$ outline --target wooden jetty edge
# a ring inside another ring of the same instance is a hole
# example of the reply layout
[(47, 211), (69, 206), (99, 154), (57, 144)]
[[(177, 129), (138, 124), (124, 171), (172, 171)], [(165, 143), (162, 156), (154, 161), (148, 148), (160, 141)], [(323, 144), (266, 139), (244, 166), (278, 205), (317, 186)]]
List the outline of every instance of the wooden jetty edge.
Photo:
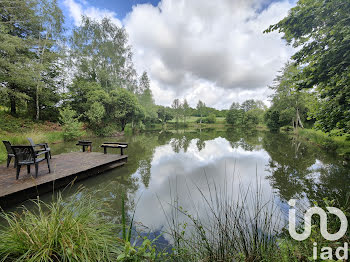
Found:
[(36, 196), (52, 191), (55, 189), (65, 186), (72, 182), (73, 180), (78, 181), (88, 177), (97, 175), (107, 170), (115, 168), (124, 165), (127, 161), (128, 155), (110, 154), (106, 154), (94, 152), (87, 153), (79, 152), (73, 152), (53, 156), (50, 162), (51, 166), (51, 173), (48, 173), (48, 170), (46, 160), (39, 164), (39, 173), (37, 178), (35, 178), (34, 169), (33, 167), (31, 174), (27, 174), (27, 169), (22, 167), (18, 181), (15, 179), (16, 175), (16, 170), (13, 166), (13, 161), (8, 169), (5, 165), (0, 167), (0, 207), (4, 208), (28, 199), (36, 198)]

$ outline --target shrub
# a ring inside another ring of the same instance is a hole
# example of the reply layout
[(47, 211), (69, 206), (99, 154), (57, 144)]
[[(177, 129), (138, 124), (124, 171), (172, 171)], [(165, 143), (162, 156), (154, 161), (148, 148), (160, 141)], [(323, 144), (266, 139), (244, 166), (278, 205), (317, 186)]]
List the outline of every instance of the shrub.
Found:
[(65, 141), (73, 140), (83, 135), (84, 133), (82, 129), (82, 125), (83, 124), (78, 121), (78, 117), (76, 117), (76, 112), (70, 108), (69, 107), (62, 109), (60, 112), (60, 120), (63, 125), (63, 136)]
[(100, 204), (89, 196), (84, 195), (84, 198), (78, 198), (76, 193), (68, 202), (63, 201), (61, 195), (51, 204), (46, 204), (40, 201), (35, 201), (36, 211), (30, 211), (23, 207), (23, 212), (19, 213), (2, 213), (2, 216), (6, 221), (8, 225), (0, 229), (0, 256), (3, 261), (26, 261), (30, 262), (51, 261), (115, 261), (117, 255), (116, 242), (117, 238), (114, 235), (115, 226), (104, 218), (103, 214), (104, 210), (100, 208)]
[(279, 132), (280, 128), (282, 125), (280, 121), (280, 115), (279, 111), (273, 110), (268, 110), (265, 114), (265, 121), (267, 126), (271, 132)]
[(210, 115), (204, 119), (204, 122), (207, 123), (215, 123), (216, 121), (216, 115), (214, 113), (210, 113), (212, 114), (208, 114)]

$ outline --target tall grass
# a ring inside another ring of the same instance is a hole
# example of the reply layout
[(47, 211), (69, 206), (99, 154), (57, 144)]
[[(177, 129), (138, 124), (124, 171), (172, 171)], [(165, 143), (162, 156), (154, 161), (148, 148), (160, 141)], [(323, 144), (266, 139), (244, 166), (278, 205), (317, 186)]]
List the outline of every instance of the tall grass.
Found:
[[(250, 187), (244, 189), (241, 188), (238, 194), (238, 198), (233, 196), (229, 189), (226, 182), (224, 186), (218, 186), (215, 181), (209, 182), (207, 178), (206, 183), (208, 195), (202, 189), (196, 186), (196, 190), (200, 193), (202, 203), (196, 203), (201, 205), (201, 211), (205, 210), (205, 215), (201, 212), (190, 213), (182, 208), (176, 195), (172, 197), (172, 211), (170, 215), (166, 215), (174, 248), (174, 256), (176, 261), (272, 261), (277, 255), (278, 243), (278, 233), (282, 228), (282, 221), (273, 198), (266, 201), (263, 200), (261, 186), (259, 186), (254, 190)], [(185, 223), (180, 217), (184, 216), (186, 219)]]
[(31, 262), (50, 261), (115, 261), (117, 254), (118, 244), (114, 225), (106, 220), (103, 215), (104, 210), (100, 208), (100, 204), (90, 196), (84, 194), (84, 198), (79, 198), (77, 193), (70, 201), (65, 202), (59, 193), (57, 200), (50, 204), (46, 204), (38, 200), (35, 201), (36, 211), (30, 211), (24, 207), (21, 213), (14, 212), (0, 214), (8, 224), (0, 229), (0, 257), (1, 261), (27, 261)]
[(329, 150), (334, 151), (341, 155), (344, 155), (350, 157), (350, 136), (344, 134), (341, 136), (339, 136), (332, 134), (329, 135), (319, 130), (309, 129), (299, 129), (297, 134), (316, 144), (327, 150)]

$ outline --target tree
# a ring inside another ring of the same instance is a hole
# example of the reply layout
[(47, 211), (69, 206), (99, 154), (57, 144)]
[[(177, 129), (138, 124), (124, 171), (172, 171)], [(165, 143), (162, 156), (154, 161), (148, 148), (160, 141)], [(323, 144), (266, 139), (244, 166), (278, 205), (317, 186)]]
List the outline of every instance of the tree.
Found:
[(121, 129), (123, 132), (127, 123), (132, 123), (139, 120), (144, 116), (144, 112), (135, 95), (125, 89), (121, 88), (111, 92), (112, 99), (113, 113), (113, 118), (119, 122), (121, 126)]
[(186, 119), (190, 112), (190, 108), (188, 103), (186, 99), (184, 99), (182, 106), (183, 111), (184, 123), (184, 124), (186, 123)]
[(239, 103), (237, 103), (233, 102), (226, 116), (226, 121), (227, 123), (238, 127), (242, 125), (244, 112), (240, 107)]
[(83, 124), (78, 121), (78, 117), (76, 116), (76, 112), (69, 107), (65, 107), (67, 108), (63, 108), (60, 112), (60, 122), (62, 123), (63, 135), (65, 141), (73, 140), (83, 135), (82, 125)]
[(246, 112), (250, 111), (248, 110), (256, 109), (258, 107), (256, 101), (255, 103), (254, 99), (249, 99), (251, 100), (247, 100), (242, 103), (241, 108), (242, 109)]
[[(53, 79), (58, 67), (57, 59), (59, 55), (57, 51), (57, 39), (62, 31), (63, 17), (62, 12), (58, 6), (56, 0), (30, 0), (26, 1), (1, 1), (0, 6), (0, 50), (2, 50), (0, 57), (0, 71), (1, 93), (7, 97), (10, 103), (11, 113), (16, 115), (16, 108), (18, 104), (22, 104), (32, 103), (35, 114), (35, 118), (39, 119), (41, 109), (50, 107), (58, 102), (56, 90)], [(57, 100), (50, 104), (51, 97)]]
[(104, 17), (100, 23), (87, 17), (83, 17), (82, 26), (74, 29), (71, 39), (71, 64), (78, 69), (75, 77), (99, 83), (103, 89), (109, 92), (118, 87), (122, 87), (127, 89), (133, 91), (137, 82), (135, 69), (133, 68), (131, 48), (127, 45), (127, 35), (125, 29), (117, 27), (110, 19)]
[(256, 109), (252, 109), (244, 113), (243, 120), (243, 125), (245, 125), (247, 127), (254, 127), (258, 125), (259, 123), (259, 117), (258, 113), (260, 112), (256, 111), (260, 109), (254, 108)]
[[(281, 126), (291, 125), (294, 128), (303, 127), (303, 122), (306, 120), (308, 111), (307, 104), (307, 100), (308, 94), (304, 91), (299, 91), (295, 81), (295, 77), (298, 73), (300, 71), (298, 67), (291, 63), (287, 63), (285, 67), (282, 70), (280, 75), (278, 75), (274, 81), (274, 85), (270, 86), (275, 92), (272, 96), (272, 105), (270, 109), (271, 112), (276, 111), (278, 112), (279, 118), (278, 125)], [(268, 120), (270, 116), (276, 116), (276, 114), (267, 114), (266, 119)], [(276, 126), (271, 127), (275, 130)], [(274, 120), (271, 122), (276, 122), (275, 118)]]
[(171, 109), (167, 107), (162, 106), (158, 106), (158, 108), (157, 112), (159, 121), (162, 123), (162, 127), (164, 127), (164, 126), (169, 120), (173, 119), (173, 116), (171, 112)]
[(174, 99), (173, 104), (172, 102), (172, 106), (174, 113), (174, 115), (176, 120), (176, 124), (178, 124), (178, 121), (181, 114), (181, 107), (182, 107), (179, 99)]
[(210, 113), (208, 116), (207, 118), (206, 116), (205, 122), (208, 123), (215, 123), (216, 121), (216, 115), (214, 113)]
[(155, 122), (157, 118), (157, 110), (150, 87), (150, 81), (148, 77), (147, 72), (144, 72), (140, 78), (138, 88), (136, 94), (142, 107), (144, 108), (145, 114), (145, 120), (146, 124), (148, 123)]
[(315, 88), (319, 94), (319, 106), (315, 115), (317, 121), (316, 125), (324, 131), (328, 132), (333, 129), (337, 128), (349, 133), (350, 129), (349, 99), (350, 95), (350, 58), (349, 45), (350, 25), (349, 21), (350, 15), (350, 1), (332, 0), (323, 1), (315, 0), (299, 0), (296, 6), (290, 10), (289, 15), (276, 24), (270, 26), (265, 32), (271, 32), (277, 30), (283, 34), (282, 38), (286, 40), (287, 44), (291, 44), (299, 50), (292, 57), (295, 61), (302, 69), (296, 77), (297, 83), (299, 89), (310, 88)]
[(266, 112), (265, 117), (265, 121), (267, 126), (271, 132), (279, 132), (281, 126), (283, 126), (280, 121), (280, 115), (279, 111), (270, 109)]
[(36, 81), (35, 102), (36, 114), (35, 119), (39, 121), (40, 115), (40, 98), (42, 90), (45, 86), (45, 82), (43, 78), (44, 74), (56, 60), (58, 58), (58, 54), (52, 51), (56, 42), (63, 30), (64, 17), (61, 9), (58, 7), (57, 0), (40, 0), (38, 4), (36, 9), (36, 13), (38, 16), (38, 22), (39, 30), (36, 35), (36, 40), (34, 44), (33, 49), (35, 49), (37, 60), (34, 67), (33, 67), (36, 72), (35, 83)]
[(197, 104), (197, 108), (196, 106), (199, 116), (200, 114), (200, 124), (202, 124), (202, 118), (205, 113), (206, 106), (205, 103), (203, 103), (200, 99)]

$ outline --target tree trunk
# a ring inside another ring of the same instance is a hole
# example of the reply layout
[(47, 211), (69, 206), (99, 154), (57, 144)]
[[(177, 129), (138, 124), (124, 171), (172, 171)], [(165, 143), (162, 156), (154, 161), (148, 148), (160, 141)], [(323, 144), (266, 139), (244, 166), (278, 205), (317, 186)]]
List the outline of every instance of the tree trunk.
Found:
[(124, 130), (126, 125), (126, 121), (122, 121), (121, 123), (122, 133)]
[(300, 125), (301, 128), (304, 128), (300, 118), (299, 111), (298, 107), (297, 109), (297, 124)]
[(36, 102), (36, 115), (35, 119), (38, 121), (40, 117), (40, 112), (39, 97), (39, 84), (38, 82), (36, 89), (36, 100), (35, 98)]
[(202, 124), (202, 113), (200, 116), (200, 124)]
[(11, 115), (15, 116), (17, 112), (16, 109), (16, 98), (14, 96), (10, 95), (10, 101)]
[(296, 113), (295, 120), (293, 120), (294, 124), (294, 129), (297, 130), (299, 126), (302, 128), (304, 128), (300, 118), (299, 111), (298, 107), (296, 110)]

